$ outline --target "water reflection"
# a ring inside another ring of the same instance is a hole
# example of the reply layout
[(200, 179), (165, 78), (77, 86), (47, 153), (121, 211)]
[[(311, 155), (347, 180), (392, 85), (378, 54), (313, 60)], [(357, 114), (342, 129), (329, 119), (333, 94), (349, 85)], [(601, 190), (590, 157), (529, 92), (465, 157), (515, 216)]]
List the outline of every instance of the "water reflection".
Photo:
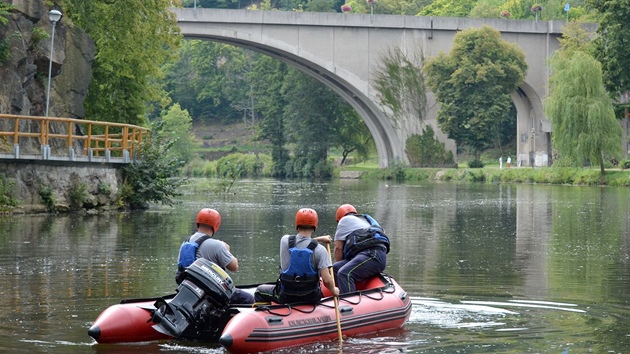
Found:
[[(278, 245), (281, 235), (293, 232), (294, 212), (302, 207), (315, 207), (320, 217), (319, 235), (335, 232), (334, 212), (339, 205), (349, 202), (378, 219), (393, 243), (386, 270), (411, 294), (414, 305), (410, 321), (402, 330), (346, 340), (343, 348), (345, 353), (388, 352), (448, 353), (469, 352), (629, 352), (630, 302), (630, 232), (629, 190), (625, 188), (466, 184), (437, 182), (408, 184), (372, 181), (295, 182), (260, 180), (237, 182), (230, 194), (214, 193), (211, 182), (188, 189), (177, 207), (157, 207), (142, 213), (114, 213), (95, 216), (65, 215), (0, 217), (0, 352), (119, 353), (143, 352), (200, 353), (224, 353), (220, 347), (205, 344), (170, 342), (129, 345), (94, 345), (85, 332), (101, 310), (123, 298), (158, 296), (175, 291), (173, 278), (179, 244), (194, 231), (194, 218), (199, 208), (214, 207), (220, 211), (224, 220), (216, 237), (229, 243), (239, 260), (240, 271), (231, 274), (237, 284), (250, 284), (277, 279)], [(335, 343), (320, 343), (299, 349), (302, 353), (338, 352)]]

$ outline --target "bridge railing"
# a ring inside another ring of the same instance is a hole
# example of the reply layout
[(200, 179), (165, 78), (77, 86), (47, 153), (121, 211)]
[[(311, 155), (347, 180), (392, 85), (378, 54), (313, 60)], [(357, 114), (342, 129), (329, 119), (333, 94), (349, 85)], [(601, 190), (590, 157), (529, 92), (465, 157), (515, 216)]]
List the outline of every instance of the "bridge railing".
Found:
[[(84, 120), (80, 119), (0, 114), (0, 159), (29, 159), (128, 163), (136, 156), (143, 140), (148, 139), (149, 129), (129, 124)], [(34, 154), (32, 150), (39, 142), (39, 150)]]

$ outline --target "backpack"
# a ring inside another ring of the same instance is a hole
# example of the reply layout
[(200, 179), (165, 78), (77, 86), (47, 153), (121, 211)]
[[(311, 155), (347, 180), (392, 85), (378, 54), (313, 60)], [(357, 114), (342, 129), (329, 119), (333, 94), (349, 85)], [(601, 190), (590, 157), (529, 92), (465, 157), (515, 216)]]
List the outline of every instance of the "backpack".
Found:
[(389, 239), (378, 222), (369, 215), (365, 214), (357, 214), (356, 217), (363, 218), (371, 225), (369, 228), (356, 230), (351, 233), (347, 238), (343, 249), (344, 259), (349, 260), (356, 256), (359, 252), (376, 247), (385, 247), (387, 254), (390, 250), (390, 243)]
[(211, 237), (207, 235), (203, 235), (193, 242), (190, 241), (190, 238), (183, 242), (180, 251), (178, 261), (178, 269), (176, 275), (176, 280), (177, 284), (181, 283), (184, 274), (184, 270), (193, 263), (197, 259), (196, 254), (200, 245), (205, 241)]

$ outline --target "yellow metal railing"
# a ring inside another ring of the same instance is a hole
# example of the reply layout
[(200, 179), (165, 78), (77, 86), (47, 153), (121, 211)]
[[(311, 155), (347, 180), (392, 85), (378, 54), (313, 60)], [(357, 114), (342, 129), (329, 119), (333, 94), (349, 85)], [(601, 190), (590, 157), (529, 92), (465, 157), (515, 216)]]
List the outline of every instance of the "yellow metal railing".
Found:
[[(13, 124), (0, 124), (0, 137), (8, 137), (8, 143), (12, 140), (14, 145), (19, 145), (21, 137), (30, 138), (37, 138), (42, 146), (49, 146), (52, 139), (60, 139), (65, 141), (68, 147), (72, 148), (74, 142), (83, 142), (83, 154), (90, 152), (97, 156), (108, 151), (120, 156), (126, 150), (132, 159), (137, 152), (143, 140), (148, 138), (149, 129), (129, 124), (116, 123), (65, 118), (0, 114), (0, 121), (13, 120)], [(59, 131), (63, 131), (63, 124), (66, 128), (64, 133), (51, 133), (51, 125), (57, 125)], [(39, 124), (27, 124), (35, 122)], [(95, 135), (95, 131), (100, 133)], [(19, 123), (28, 122), (25, 124)]]

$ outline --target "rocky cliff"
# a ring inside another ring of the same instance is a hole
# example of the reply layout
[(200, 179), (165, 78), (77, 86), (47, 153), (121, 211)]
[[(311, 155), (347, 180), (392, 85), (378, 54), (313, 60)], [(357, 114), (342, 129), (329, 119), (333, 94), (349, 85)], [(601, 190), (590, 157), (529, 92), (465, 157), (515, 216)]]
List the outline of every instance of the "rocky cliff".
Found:
[(67, 17), (63, 17), (55, 27), (54, 47), (51, 52), (51, 38), (52, 26), (47, 13), (52, 9), (40, 0), (15, 0), (9, 1), (14, 8), (9, 19), (9, 23), (0, 27), (0, 38), (9, 49), (9, 55), (0, 65), (0, 113), (21, 115), (44, 116), (45, 112), (49, 64), (52, 51), (52, 62), (49, 116), (73, 118), (81, 118), (85, 117), (84, 102), (92, 73), (92, 64), (95, 54), (95, 45), (89, 36), (73, 25)]
[[(0, 66), (0, 114), (35, 116), (45, 116), (49, 65), (52, 51), (52, 62), (49, 117), (84, 118), (85, 112), (83, 105), (92, 74), (92, 64), (95, 54), (95, 44), (88, 35), (73, 25), (69, 18), (63, 17), (55, 27), (54, 46), (51, 52), (52, 26), (47, 13), (52, 9), (43, 0), (2, 0), (14, 6), (8, 23), (0, 26), (0, 45), (9, 49)], [(120, 171), (115, 167), (90, 164), (71, 164), (67, 166), (42, 162), (16, 161), (0, 161), (0, 183), (11, 188), (20, 205), (16, 211), (31, 212), (82, 210), (107, 210), (115, 206), (121, 180)], [(20, 149), (22, 153), (31, 153), (39, 151), (40, 145), (38, 138), (20, 138)], [(23, 121), (19, 130), (23, 132), (40, 132), (40, 127), (35, 123)], [(13, 141), (0, 136), (0, 152), (11, 152)], [(0, 118), (0, 131), (13, 131), (14, 120)], [(66, 124), (51, 125), (51, 133), (65, 133)], [(64, 144), (63, 139), (50, 140), (51, 149), (66, 148), (54, 144)]]

